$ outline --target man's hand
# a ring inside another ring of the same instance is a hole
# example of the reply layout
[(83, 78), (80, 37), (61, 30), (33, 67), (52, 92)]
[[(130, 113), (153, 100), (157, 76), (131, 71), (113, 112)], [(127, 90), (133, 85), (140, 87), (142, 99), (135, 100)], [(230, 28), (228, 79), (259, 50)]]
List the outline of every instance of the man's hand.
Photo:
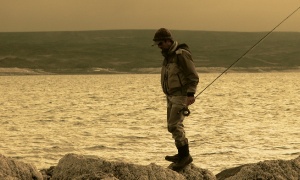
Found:
[(188, 106), (194, 103), (195, 101), (195, 97), (193, 96), (188, 96), (187, 99), (186, 105)]

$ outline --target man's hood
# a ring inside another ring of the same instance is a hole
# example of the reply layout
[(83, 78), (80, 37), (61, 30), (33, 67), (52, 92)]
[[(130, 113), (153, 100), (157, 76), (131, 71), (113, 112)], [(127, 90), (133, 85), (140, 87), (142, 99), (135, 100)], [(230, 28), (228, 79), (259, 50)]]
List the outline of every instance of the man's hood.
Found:
[(170, 48), (170, 49), (166, 51), (167, 50), (163, 50), (162, 53), (162, 55), (166, 57), (168, 54), (172, 54), (173, 53), (179, 49), (184, 49), (188, 51), (189, 53), (190, 51), (188, 45), (184, 43), (180, 44), (176, 41), (174, 41), (174, 42)]
[(176, 50), (181, 49), (188, 50), (186, 51), (190, 52), (190, 50), (187, 44), (183, 43), (182, 44), (178, 44), (177, 48), (176, 49)]

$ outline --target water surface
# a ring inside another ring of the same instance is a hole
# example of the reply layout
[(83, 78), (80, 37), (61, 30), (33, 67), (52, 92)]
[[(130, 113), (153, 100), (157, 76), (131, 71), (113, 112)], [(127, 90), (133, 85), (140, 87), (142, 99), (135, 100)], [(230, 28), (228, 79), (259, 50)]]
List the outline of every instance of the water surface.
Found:
[[(68, 153), (74, 153), (99, 156), (111, 160), (120, 160), (132, 163), (146, 165), (153, 163), (166, 167), (170, 164), (164, 160), (164, 156), (175, 154), (176, 150), (172, 139), (166, 128), (166, 108), (165, 98), (161, 91), (158, 74), (151, 75), (106, 75), (8, 76), (0, 76), (0, 153), (8, 157), (12, 157), (35, 165), (40, 169), (49, 167), (58, 163), (59, 159)], [(228, 73), (222, 77), (196, 99), (196, 103), (190, 107), (191, 115), (185, 121), (186, 132), (190, 142), (191, 153), (197, 166), (211, 170), (215, 174), (224, 169), (247, 163), (255, 163), (259, 161), (275, 159), (292, 159), (300, 156), (300, 86), (299, 82), (300, 73)], [(199, 92), (219, 74), (200, 74), (200, 81)]]

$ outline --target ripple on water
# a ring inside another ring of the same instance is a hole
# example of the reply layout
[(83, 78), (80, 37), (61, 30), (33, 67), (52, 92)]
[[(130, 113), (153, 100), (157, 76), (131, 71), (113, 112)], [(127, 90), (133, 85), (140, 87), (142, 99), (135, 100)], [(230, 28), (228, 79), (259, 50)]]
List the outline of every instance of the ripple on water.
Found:
[[(108, 75), (86, 76), (14, 76), (0, 77), (2, 98), (1, 107), (0, 134), (0, 151), (5, 155), (15, 157), (34, 164), (39, 168), (46, 168), (57, 163), (66, 153), (74, 153), (95, 155), (114, 160), (123, 160), (138, 164), (143, 164), (147, 165), (152, 162), (164, 166), (169, 166), (163, 156), (178, 153), (173, 141), (166, 127), (166, 103), (160, 87), (159, 75), (151, 75)], [(223, 77), (223, 81), (219, 81), (202, 94), (190, 108), (192, 113), (184, 122), (195, 164), (202, 168), (206, 168), (217, 174), (223, 169), (246, 163), (251, 163), (269, 159), (291, 159), (299, 156), (300, 136), (299, 132), (300, 122), (300, 86), (299, 82), (300, 74), (286, 73), (245, 73), (229, 74)], [(216, 74), (200, 74), (200, 87), (203, 87), (216, 77)]]

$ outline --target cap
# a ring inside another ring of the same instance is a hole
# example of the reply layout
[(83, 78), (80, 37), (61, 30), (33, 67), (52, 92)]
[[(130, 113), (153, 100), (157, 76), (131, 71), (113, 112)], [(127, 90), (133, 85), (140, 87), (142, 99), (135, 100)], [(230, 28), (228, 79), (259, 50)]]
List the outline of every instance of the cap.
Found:
[(155, 34), (153, 39), (154, 43), (153, 45), (157, 45), (160, 42), (168, 39), (173, 40), (172, 34), (171, 33), (168, 29), (164, 28), (161, 28), (157, 30)]

